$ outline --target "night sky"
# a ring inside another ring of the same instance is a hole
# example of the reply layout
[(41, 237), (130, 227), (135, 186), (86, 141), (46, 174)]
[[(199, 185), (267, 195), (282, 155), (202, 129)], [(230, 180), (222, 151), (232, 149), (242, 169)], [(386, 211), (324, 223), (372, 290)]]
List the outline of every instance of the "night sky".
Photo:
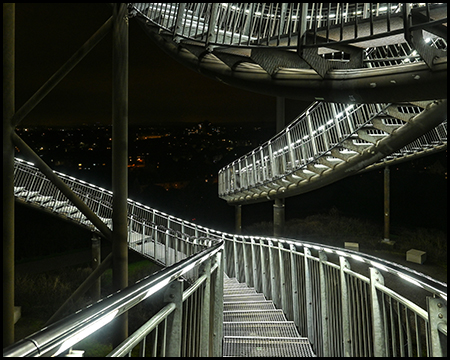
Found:
[[(144, 32), (135, 20), (131, 19), (129, 29), (129, 124), (163, 124), (167, 122), (201, 122), (206, 120), (216, 123), (230, 122), (275, 123), (275, 98), (234, 88), (199, 74), (183, 66), (160, 50)], [(112, 14), (112, 8), (105, 4), (45, 4), (37, 3), (27, 4), (17, 3), (16, 8), (16, 110), (50, 78)], [(112, 72), (112, 34), (108, 34), (34, 110), (22, 121), (21, 125), (72, 125), (102, 123), (111, 124)], [(288, 122), (292, 120), (309, 104), (292, 102), (287, 105)]]

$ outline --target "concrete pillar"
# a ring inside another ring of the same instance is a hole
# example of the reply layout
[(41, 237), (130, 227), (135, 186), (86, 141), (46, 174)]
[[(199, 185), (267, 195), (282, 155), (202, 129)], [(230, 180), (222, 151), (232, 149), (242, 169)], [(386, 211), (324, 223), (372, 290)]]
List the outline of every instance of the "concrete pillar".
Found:
[[(92, 237), (91, 248), (91, 267), (94, 272), (98, 267), (101, 262), (101, 238), (97, 235), (95, 233)], [(101, 297), (101, 277), (99, 277), (92, 286), (91, 290), (91, 294), (93, 302), (98, 301)]]
[[(116, 3), (113, 9), (113, 88), (112, 111), (112, 177), (113, 199), (113, 242), (112, 246), (113, 260), (113, 283), (114, 291), (123, 289), (128, 286), (128, 249), (127, 238), (128, 234), (127, 223), (128, 172), (128, 55), (128, 21), (126, 3)], [(117, 327), (114, 332), (113, 346), (117, 346), (128, 337), (128, 314), (126, 313), (115, 320)]]
[(15, 55), (15, 5), (12, 3), (4, 3), (3, 6), (3, 348), (14, 343), (14, 148), (12, 140), (12, 135), (13, 129), (11, 121), (15, 111), (14, 105), (15, 101), (14, 61)]
[(237, 234), (241, 234), (242, 232), (242, 205), (235, 205), (235, 233)]
[(281, 236), (285, 235), (284, 234), (285, 216), (285, 199), (284, 198), (280, 199), (275, 199), (275, 201), (273, 207), (273, 213), (274, 233), (274, 237)]

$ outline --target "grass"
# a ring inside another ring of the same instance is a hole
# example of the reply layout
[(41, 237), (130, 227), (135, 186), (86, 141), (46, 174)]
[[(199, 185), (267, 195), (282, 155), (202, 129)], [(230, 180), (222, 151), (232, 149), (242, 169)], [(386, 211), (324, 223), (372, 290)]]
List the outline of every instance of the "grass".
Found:
[[(376, 224), (372, 222), (342, 215), (336, 208), (332, 208), (328, 213), (309, 216), (302, 219), (294, 219), (285, 222), (285, 237), (324, 244), (332, 246), (343, 247), (345, 241), (360, 243), (360, 249), (378, 250), (385, 249), (381, 241), (383, 237), (383, 224)], [(442, 231), (434, 229), (418, 228), (392, 227), (390, 233), (390, 239), (396, 242), (392, 252), (403, 254), (411, 248), (427, 251), (427, 258), (431, 259), (446, 270), (447, 262), (447, 234)], [(262, 222), (253, 224), (245, 228), (245, 234), (265, 236), (273, 236), (273, 222)]]

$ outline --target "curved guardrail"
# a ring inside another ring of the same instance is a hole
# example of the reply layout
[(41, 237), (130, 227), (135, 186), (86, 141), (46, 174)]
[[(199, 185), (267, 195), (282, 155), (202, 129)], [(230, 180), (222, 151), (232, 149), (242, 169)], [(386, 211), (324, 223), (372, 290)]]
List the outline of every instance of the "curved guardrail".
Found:
[(422, 122), (429, 124), (433, 121), (433, 115), (427, 115), (427, 109), (421, 108), (430, 105), (396, 104), (343, 104), (315, 102), (296, 119), (278, 134), (257, 148), (231, 163), (219, 171), (219, 196), (231, 203), (264, 201), (276, 195), (285, 197), (300, 194), (302, 185), (306, 188), (312, 184), (315, 179), (328, 177), (342, 165), (351, 161), (356, 165), (359, 158), (364, 158), (363, 164), (359, 169), (355, 168), (353, 172), (348, 169), (341, 176), (348, 176), (361, 169), (407, 160), (416, 155), (444, 150), (447, 145), (447, 121), (441, 116), (435, 127), (425, 133), (417, 133), (417, 139), (412, 140), (409, 136), (400, 150), (391, 145), (391, 151), (370, 161), (362, 154), (371, 150), (375, 154), (376, 146), (382, 142), (398, 136), (402, 127), (408, 128), (411, 133), (413, 117), (422, 113)]
[[(63, 353), (82, 339), (109, 323), (124, 309), (133, 306), (158, 289), (166, 289), (170, 295), (170, 285), (182, 276), (191, 279), (191, 285), (178, 298), (187, 299), (197, 288), (202, 291), (196, 302), (186, 306), (208, 312), (202, 319), (215, 319), (208, 324), (215, 329), (210, 335), (216, 340), (220, 337), (220, 307), (204, 309), (207, 304), (221, 304), (222, 269), (229, 277), (234, 277), (261, 292), (283, 310), (287, 318), (295, 322), (302, 335), (307, 336), (316, 354), (320, 356), (424, 355), (446, 356), (447, 285), (406, 267), (358, 252), (296, 240), (243, 236), (224, 233), (189, 223), (129, 200), (129, 245), (162, 263), (174, 263), (171, 267), (107, 298), (26, 338), (4, 350), (4, 356), (28, 356)], [(165, 332), (159, 344), (169, 355), (171, 350), (185, 355), (220, 354), (215, 344), (211, 349), (205, 345), (208, 340), (200, 335), (207, 325), (174, 322), (168, 317), (170, 313), (185, 306), (172, 302), (161, 307), (161, 312), (110, 354), (123, 356), (140, 343), (144, 343), (151, 332), (157, 329), (157, 324), (167, 319)], [(82, 226), (89, 226), (76, 211), (68, 212), (62, 197), (32, 164), (16, 158), (15, 167), (16, 198), (44, 207), (49, 202), (52, 210), (76, 221)], [(81, 197), (85, 197), (91, 209), (103, 215), (108, 215), (108, 191), (66, 175), (59, 174)], [(170, 334), (181, 326), (182, 331), (195, 334), (188, 345), (182, 340), (172, 348)], [(212, 277), (207, 275), (217, 269), (214, 276), (215, 288), (213, 292), (204, 289), (212, 285)], [(157, 343), (151, 343), (149, 351), (156, 351)], [(150, 251), (159, 245), (163, 246), (164, 251)], [(211, 266), (205, 262), (217, 255)], [(213, 303), (207, 295), (213, 293), (215, 297)], [(59, 199), (60, 207), (50, 198)], [(225, 255), (221, 261), (221, 249)]]
[[(145, 30), (166, 52), (194, 70), (230, 85), (265, 94), (312, 101), (316, 100), (347, 103), (428, 100), (446, 97), (446, 38), (447, 9), (445, 4), (425, 3), (305, 3), (301, 4), (273, 3), (129, 3), (129, 15), (135, 17)], [(401, 87), (408, 87), (408, 92), (403, 92)]]

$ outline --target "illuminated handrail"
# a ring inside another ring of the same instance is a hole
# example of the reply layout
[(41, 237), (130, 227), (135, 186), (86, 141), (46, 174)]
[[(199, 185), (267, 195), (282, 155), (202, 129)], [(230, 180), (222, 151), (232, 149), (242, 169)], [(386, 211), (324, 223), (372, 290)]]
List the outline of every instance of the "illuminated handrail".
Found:
[[(187, 310), (187, 306), (198, 305), (190, 296), (194, 292), (198, 291), (199, 287), (203, 287), (203, 292), (198, 297), (202, 299), (211, 292), (218, 294), (223, 287), (222, 262), (223, 241), (219, 241), (212, 246), (187, 258), (170, 267), (165, 268), (153, 275), (145, 277), (136, 283), (103, 299), (98, 302), (43, 329), (25, 338), (3, 350), (3, 356), (13, 357), (34, 356), (56, 356), (65, 354), (75, 345), (98, 330), (108, 325), (115, 319), (150, 297), (155, 296), (160, 290), (165, 289), (167, 297), (158, 313), (114, 350), (109, 356), (128, 355), (137, 344), (141, 343), (141, 352), (145, 355), (145, 337), (162, 322), (171, 319), (171, 329), (161, 335), (158, 343), (147, 345), (154, 352), (159, 345), (167, 343), (166, 352), (158, 353), (159, 356), (180, 356), (187, 345), (182, 341), (181, 328), (192, 331), (189, 335), (205, 336), (200, 326), (194, 327), (182, 321), (181, 314)], [(221, 354), (221, 338), (215, 338), (207, 333), (206, 340), (200, 353), (205, 356), (217, 356)], [(216, 330), (222, 326), (220, 318), (223, 308), (220, 300), (198, 315), (209, 322), (210, 310), (217, 322), (213, 325)], [(193, 268), (200, 274), (195, 283), (183, 290), (183, 280)], [(180, 330), (179, 336), (174, 336), (176, 329)], [(195, 352), (189, 353), (183, 355), (196, 356)], [(176, 316), (172, 314), (178, 312)]]
[[(274, 302), (277, 307), (282, 308), (288, 319), (294, 321), (302, 334), (308, 337), (317, 355), (343, 356), (348, 355), (415, 355), (420, 354), (440, 356), (443, 346), (441, 337), (435, 334), (445, 334), (447, 295), (447, 285), (409, 268), (362, 253), (324, 245), (296, 240), (243, 236), (224, 233), (192, 224), (151, 209), (131, 201), (129, 209), (135, 215), (148, 219), (153, 216), (168, 226), (161, 229), (158, 235), (144, 232), (140, 238), (135, 235), (129, 237), (130, 245), (146, 254), (144, 240), (153, 239), (148, 244), (154, 245), (165, 242), (165, 254), (159, 262), (171, 264), (184, 273), (184, 277), (191, 279), (195, 288), (206, 279), (200, 270), (186, 261), (202, 258), (205, 262), (211, 252), (224, 245), (224, 270), (226, 274), (252, 286)], [(50, 187), (42, 181), (38, 170), (29, 163), (16, 159), (15, 177), (17, 184), (27, 185), (31, 191), (26, 194), (25, 200), (38, 205), (42, 198), (39, 192)], [(151, 318), (140, 335), (132, 335), (114, 354), (124, 354), (145, 338), (149, 332), (155, 329), (155, 320)], [(78, 190), (85, 188), (85, 193), (100, 192), (99, 198), (105, 199), (107, 191), (67, 176)], [(36, 353), (35, 341), (25, 340), (13, 345), (14, 354)], [(96, 305), (90, 326), (100, 321), (99, 315), (108, 303), (108, 298)], [(135, 219), (129, 219), (130, 234), (139, 234), (143, 223)], [(53, 340), (61, 344), (54, 332), (50, 337), (48, 330), (42, 330), (51, 344)], [(173, 304), (160, 310), (167, 316), (173, 311)], [(56, 324), (74, 324), (71, 317)], [(167, 286), (166, 280), (160, 280), (156, 286)], [(194, 288), (190, 287), (183, 297), (187, 298)], [(158, 231), (158, 224), (153, 223), (151, 230)], [(209, 237), (201, 239), (195, 236), (201, 233)], [(110, 298), (122, 299), (121, 292)], [(186, 255), (176, 258), (177, 250)], [(63, 335), (64, 342), (73, 335)], [(54, 193), (55, 198), (62, 198)], [(183, 234), (179, 229), (188, 232)]]
[[(220, 170), (218, 180), (220, 197), (225, 197), (230, 194), (248, 191), (261, 187), (276, 181), (300, 173), (304, 176), (315, 173), (311, 166), (317, 166), (319, 159), (328, 157), (333, 149), (343, 149), (347, 147), (348, 140), (357, 136), (359, 131), (376, 118), (385, 118), (392, 104), (342, 104), (315, 102), (284, 129), (264, 144), (234, 161)], [(415, 152), (419, 150), (445, 144), (447, 140), (447, 125), (446, 120), (424, 135), (389, 155), (389, 158), (398, 158)], [(404, 106), (399, 110), (412, 115), (420, 113), (422, 109), (417, 106)], [(372, 130), (379, 139), (389, 136), (387, 132)], [(405, 125), (404, 121), (398, 120), (398, 126)], [(360, 140), (361, 145), (365, 143)]]
[[(205, 43), (205, 45), (250, 47), (255, 46), (298, 48), (299, 46), (316, 47), (329, 43), (333, 44), (363, 41), (369, 38), (399, 34), (409, 30), (404, 28), (405, 23), (401, 18), (413, 11), (422, 11), (426, 14), (425, 19), (420, 25), (424, 27), (435, 22), (430, 17), (430, 10), (439, 7), (439, 4), (423, 3), (267, 3), (129, 3), (129, 12), (133, 15), (139, 14), (144, 17), (151, 23), (172, 34), (175, 39), (180, 38)], [(343, 26), (350, 26), (354, 31), (343, 31)], [(443, 24), (447, 20), (441, 19), (436, 23)]]

